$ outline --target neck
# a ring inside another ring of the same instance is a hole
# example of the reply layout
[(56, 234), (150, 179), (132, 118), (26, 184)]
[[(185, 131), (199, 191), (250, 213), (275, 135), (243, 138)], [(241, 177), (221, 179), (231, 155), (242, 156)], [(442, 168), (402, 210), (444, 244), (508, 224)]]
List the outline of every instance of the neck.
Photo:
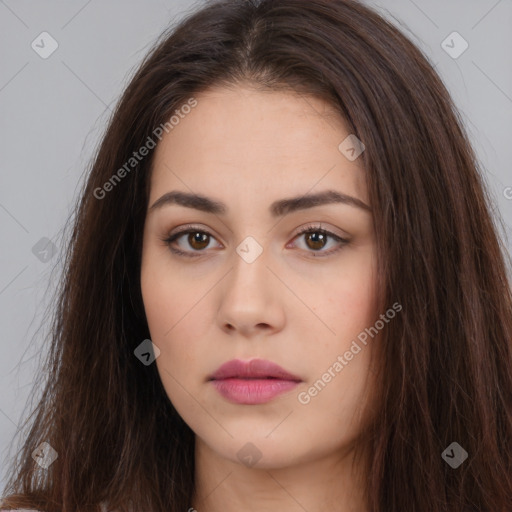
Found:
[(305, 459), (292, 465), (282, 465), (274, 464), (270, 467), (249, 467), (221, 456), (196, 437), (195, 472), (196, 491), (190, 512), (233, 512), (242, 510), (246, 511), (273, 512), (277, 510), (284, 512), (318, 512), (328, 510), (335, 512), (366, 512), (362, 481), (362, 469), (354, 464), (354, 452), (352, 448), (339, 453), (331, 454), (313, 459)]

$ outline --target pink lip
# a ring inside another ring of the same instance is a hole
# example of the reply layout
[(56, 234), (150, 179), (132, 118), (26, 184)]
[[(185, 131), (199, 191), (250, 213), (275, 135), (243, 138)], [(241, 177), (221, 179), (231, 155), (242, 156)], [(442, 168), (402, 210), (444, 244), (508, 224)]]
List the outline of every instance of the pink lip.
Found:
[(218, 392), (227, 399), (235, 403), (244, 404), (259, 404), (267, 402), (276, 396), (297, 386), (302, 380), (298, 377), (288, 372), (276, 364), (269, 361), (258, 359), (253, 359), (249, 361), (232, 360), (222, 365), (209, 379)]

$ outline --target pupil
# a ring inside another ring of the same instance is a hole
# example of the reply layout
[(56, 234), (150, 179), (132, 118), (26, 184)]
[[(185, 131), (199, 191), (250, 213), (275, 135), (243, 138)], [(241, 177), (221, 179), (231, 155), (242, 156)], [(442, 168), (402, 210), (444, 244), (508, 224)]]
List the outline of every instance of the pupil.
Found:
[[(208, 235), (204, 233), (196, 232), (197, 233), (192, 233), (189, 235), (191, 238), (191, 246), (196, 248), (203, 248), (209, 244), (204, 244), (205, 241), (207, 241)], [(196, 243), (200, 245), (197, 247)]]
[(326, 240), (324, 240), (324, 236), (322, 233), (314, 232), (316, 233), (311, 233), (308, 237), (308, 241), (312, 241), (314, 245), (310, 248), (318, 249), (323, 248), (324, 244), (322, 243)]

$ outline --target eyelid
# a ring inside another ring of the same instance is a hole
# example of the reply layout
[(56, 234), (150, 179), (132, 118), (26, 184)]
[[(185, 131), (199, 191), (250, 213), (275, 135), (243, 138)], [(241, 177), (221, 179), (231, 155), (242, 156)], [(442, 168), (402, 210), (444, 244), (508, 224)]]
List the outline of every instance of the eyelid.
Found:
[(324, 232), (329, 236), (335, 239), (342, 240), (348, 243), (350, 240), (348, 235), (342, 235), (335, 233), (332, 229), (324, 227), (324, 223), (318, 222), (320, 223), (309, 223), (302, 227), (298, 229), (293, 239), (294, 239), (302, 234), (313, 231)]
[(327, 257), (338, 252), (346, 246), (350, 242), (350, 238), (346, 238), (335, 233), (329, 229), (323, 227), (322, 223), (310, 223), (298, 229), (300, 230), (293, 236), (292, 242), (304, 234), (312, 232), (319, 232), (336, 241), (338, 246), (329, 250), (320, 250), (316, 251), (310, 250), (305, 250), (306, 253), (314, 257)]
[(187, 224), (182, 226), (176, 231), (160, 239), (168, 246), (168, 247), (172, 252), (181, 256), (192, 257), (199, 257), (204, 255), (205, 250), (201, 251), (183, 251), (179, 249), (171, 247), (172, 243), (183, 235), (188, 234), (191, 232), (200, 232), (205, 234), (216, 240), (217, 240), (217, 237), (211, 233), (209, 229), (202, 227), (198, 225), (191, 224)]

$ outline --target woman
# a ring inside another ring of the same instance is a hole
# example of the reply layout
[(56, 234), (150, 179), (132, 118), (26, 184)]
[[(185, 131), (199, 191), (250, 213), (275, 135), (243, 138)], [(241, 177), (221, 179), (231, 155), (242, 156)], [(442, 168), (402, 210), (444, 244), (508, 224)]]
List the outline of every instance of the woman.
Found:
[(399, 31), (367, 7), (351, 0), (264, 0), (260, 2), (214, 1), (183, 21), (154, 48), (127, 87), (102, 141), (77, 211), (64, 281), (54, 319), (48, 381), (32, 428), (4, 493), (3, 507), (59, 511), (104, 510), (290, 510), (479, 512), (512, 510), (512, 301), (505, 265), (505, 252), (499, 241), (476, 159), (448, 93), (425, 57)]

